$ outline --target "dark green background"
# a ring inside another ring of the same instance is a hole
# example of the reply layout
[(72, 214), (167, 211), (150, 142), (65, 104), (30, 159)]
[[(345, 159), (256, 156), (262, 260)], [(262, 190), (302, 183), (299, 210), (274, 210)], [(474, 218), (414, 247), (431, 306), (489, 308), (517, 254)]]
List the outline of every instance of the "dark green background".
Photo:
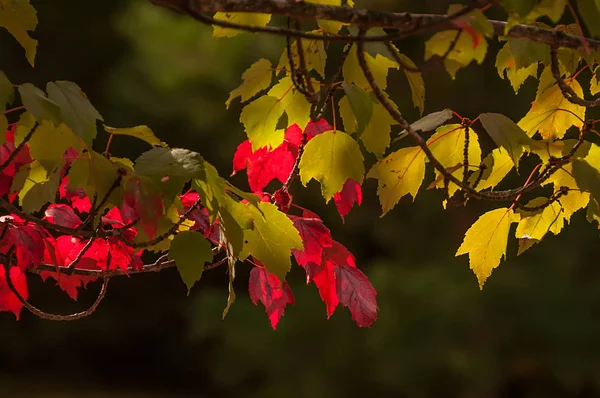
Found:
[[(598, 230), (579, 212), (559, 237), (551, 236), (517, 259), (515, 239), (509, 241), (508, 256), (480, 292), (466, 256), (453, 257), (467, 229), (487, 207), (479, 203), (443, 211), (440, 192), (421, 190), (414, 204), (407, 196), (382, 219), (373, 179), (364, 184), (365, 204), (351, 212), (343, 225), (332, 203), (325, 205), (314, 182), (306, 190), (298, 183), (293, 187), (294, 201), (321, 214), (336, 239), (349, 248), (378, 291), (379, 319), (370, 329), (357, 329), (347, 310), (338, 309), (329, 322), (315, 286), (304, 285), (304, 272), (296, 266), (289, 277), (297, 304), (288, 308), (276, 332), (272, 331), (263, 307), (254, 307), (246, 294), (249, 266), (240, 264), (235, 285), (239, 297), (224, 322), (220, 318), (227, 299), (227, 277), (221, 268), (207, 273), (188, 297), (176, 270), (113, 280), (104, 302), (92, 317), (70, 323), (43, 321), (24, 311), (18, 323), (10, 313), (0, 313), (0, 396), (49, 397), (332, 397), (363, 396), (426, 397), (600, 397), (600, 284)], [(261, 56), (277, 62), (285, 39), (246, 34), (234, 39), (211, 40), (209, 28), (140, 0), (32, 0), (41, 21), (35, 36), (40, 42), (36, 68), (29, 67), (20, 48), (6, 32), (0, 32), (0, 66), (14, 83), (32, 82), (42, 87), (50, 80), (73, 80), (81, 86), (111, 126), (149, 125), (167, 143), (199, 151), (225, 175), (229, 175), (234, 149), (245, 137), (239, 118), (239, 102), (226, 111), (224, 104), (230, 90), (238, 86), (242, 72)], [(537, 85), (528, 80), (518, 97), (493, 68), (498, 42), (493, 40), (485, 63), (459, 72), (455, 82), (440, 68), (425, 76), (427, 88), (426, 113), (449, 107), (472, 119), (482, 112), (501, 112), (517, 120), (528, 110)], [(75, 304), (51, 282), (29, 277), (31, 302), (45, 310), (68, 312), (82, 309), (93, 300), (99, 287), (93, 284)], [(370, 8), (444, 13), (446, 1), (368, 1)], [(409, 121), (417, 117), (401, 73), (390, 72), (390, 91)], [(134, 158), (148, 147), (121, 136), (111, 146), (114, 155)], [(424, 42), (418, 39), (399, 43), (400, 49), (421, 63)], [(231, 179), (240, 187), (247, 188), (243, 173)], [(524, 177), (513, 176), (506, 186), (518, 184)], [(101, 132), (97, 148), (103, 148), (107, 138)], [(476, 128), (487, 150), (490, 141)]]

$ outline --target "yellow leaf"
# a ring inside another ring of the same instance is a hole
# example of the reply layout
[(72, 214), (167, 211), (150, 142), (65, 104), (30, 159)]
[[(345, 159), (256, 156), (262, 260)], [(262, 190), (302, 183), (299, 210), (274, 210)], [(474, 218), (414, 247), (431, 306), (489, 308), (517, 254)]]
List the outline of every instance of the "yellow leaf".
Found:
[[(553, 140), (562, 138), (570, 127), (573, 126), (580, 128), (582, 124), (581, 120), (585, 120), (585, 107), (571, 103), (565, 98), (557, 84), (548, 85), (548, 81), (553, 78), (548, 66), (541, 75), (538, 91), (535, 99), (530, 110), (527, 114), (518, 124), (531, 138), (538, 131), (543, 138)], [(568, 80), (567, 78), (566, 82), (575, 92), (578, 96), (583, 97), (583, 92), (579, 83), (576, 79)]]
[[(520, 211), (521, 217), (518, 224), (515, 236), (519, 239), (533, 239), (539, 241), (549, 232), (556, 234), (560, 233), (564, 225), (564, 217), (560, 203), (555, 201), (541, 210), (536, 212)], [(548, 198), (542, 197), (538, 197), (528, 202), (526, 206), (531, 207), (540, 206), (547, 202)]]
[[(398, 123), (391, 117), (389, 113), (378, 101), (373, 104), (373, 112), (369, 122), (360, 137), (365, 146), (368, 151), (374, 154), (378, 157), (381, 157), (390, 144), (391, 126)], [(344, 118), (344, 120), (344, 126), (346, 123)], [(344, 99), (348, 99), (345, 96)]]
[(469, 229), (466, 233), (462, 244), (455, 255), (469, 254), (470, 267), (476, 275), (481, 289), (494, 268), (498, 266), (503, 256), (505, 257), (510, 226), (515, 216), (512, 209), (500, 208), (488, 212), (482, 215)]
[[(302, 39), (302, 45), (307, 71), (315, 70), (321, 77), (325, 78), (325, 67), (327, 59), (327, 53), (324, 46), (324, 41), (318, 40)], [(290, 70), (290, 65), (288, 57), (287, 47), (281, 55), (278, 67), (280, 69)], [(300, 68), (300, 60), (298, 54), (297, 42), (293, 42), (291, 48), (295, 68)], [(313, 31), (309, 33), (320, 33), (317, 31)]]
[(107, 126), (104, 126), (106, 131), (109, 133), (117, 135), (126, 135), (135, 137), (148, 143), (155, 146), (167, 147), (166, 143), (160, 141), (149, 127), (144, 125), (127, 128), (115, 128)]
[(402, 197), (408, 194), (415, 198), (422, 183), (425, 171), (425, 155), (420, 147), (414, 146), (400, 149), (381, 160), (371, 168), (367, 176), (369, 178), (378, 179), (378, 194), (384, 215), (395, 206)]
[[(408, 81), (412, 94), (412, 98), (414, 106), (420, 110), (420, 115), (422, 115), (424, 111), (425, 97), (425, 86), (423, 78), (421, 73), (412, 71), (402, 68)], [(416, 67), (413, 61), (404, 54), (399, 53), (399, 56), (404, 63), (410, 67)]]
[[(262, 27), (266, 26), (269, 22), (271, 18), (271, 14), (251, 13), (231, 13), (219, 12), (214, 15), (214, 19), (217, 20), (225, 21), (243, 25)], [(244, 31), (235, 29), (219, 27), (215, 25), (213, 28), (213, 38), (232, 37), (236, 36)]]
[(243, 124), (247, 135), (251, 143), (253, 151), (263, 147), (274, 148), (278, 147), (284, 141), (284, 133), (280, 130), (276, 130), (277, 125), (280, 118), (283, 114), (284, 108), (280, 99), (267, 95), (257, 99), (244, 107), (240, 116), (240, 120)]
[(314, 178), (321, 183), (323, 196), (327, 202), (338, 192), (342, 190), (344, 183), (350, 178), (362, 183), (364, 176), (364, 170), (363, 157), (357, 142), (344, 132), (331, 130), (317, 135), (306, 144), (299, 165), (299, 172), (302, 183), (305, 187), (310, 180)]
[(526, 67), (518, 69), (515, 64), (515, 60), (510, 51), (510, 47), (507, 42), (498, 53), (495, 65), (501, 78), (508, 78), (515, 93), (518, 93), (521, 86), (528, 77), (537, 77), (538, 63), (533, 63)]
[(596, 95), (600, 90), (600, 78), (599, 80), (600, 67), (597, 66), (595, 69), (590, 82), (590, 91), (592, 95)]
[(29, 36), (28, 31), (32, 31), (36, 29), (38, 22), (36, 11), (28, 0), (0, 0), (0, 26), (6, 28), (10, 34), (14, 36), (21, 46), (25, 49), (26, 57), (31, 65), (34, 66), (34, 61), (37, 49), (37, 40), (33, 39)]
[(571, 189), (568, 194), (560, 197), (559, 202), (563, 210), (563, 215), (568, 224), (572, 215), (579, 210), (587, 206), (591, 195), (587, 192), (580, 191), (579, 187), (576, 182), (573, 176), (573, 168), (571, 163), (563, 166), (553, 174), (551, 176), (544, 184), (554, 183), (554, 192), (558, 192), (563, 185)]
[[(317, 20), (319, 27), (329, 33), (334, 34), (338, 34), (341, 29), (345, 24), (339, 22), (323, 20)], [(341, 0), (305, 0), (306, 3), (310, 3), (324, 5), (337, 6), (341, 6)], [(352, 7), (354, 6), (354, 0), (348, 0), (347, 4)]]
[[(436, 133), (431, 136), (427, 143), (435, 158), (447, 169), (459, 167), (451, 173), (462, 182), (463, 175), (463, 171), (465, 136), (465, 129), (459, 124), (443, 125), (436, 129)], [(471, 130), (469, 136), (469, 153), (468, 159), (469, 165), (478, 166), (481, 162), (481, 149), (479, 143), (477, 134)], [(448, 189), (449, 196), (453, 196), (459, 188), (456, 184), (450, 182)], [(435, 185), (439, 188), (444, 186), (443, 178), (440, 173), (436, 170), (436, 178), (441, 180)]]
[(296, 90), (290, 77), (285, 76), (274, 87), (269, 90), (268, 95), (280, 99), (281, 104), (284, 109), (288, 119), (287, 126), (297, 124), (303, 131), (310, 120), (310, 113), (311, 105), (303, 94)]
[(226, 107), (229, 108), (231, 101), (241, 95), (241, 101), (244, 102), (248, 100), (261, 91), (268, 88), (271, 84), (273, 73), (272, 63), (268, 60), (264, 59), (260, 59), (249, 67), (242, 75), (243, 83), (237, 88), (230, 92), (229, 97), (226, 102)]
[[(347, 83), (354, 83), (358, 86), (368, 91), (372, 91), (369, 83), (366, 79), (358, 61), (357, 52), (357, 46), (353, 46), (346, 59), (343, 66), (343, 71), (344, 81)], [(374, 57), (367, 53), (365, 53), (366, 62), (373, 75), (374, 79), (381, 89), (385, 89), (387, 86), (387, 76), (390, 68), (398, 69), (400, 65), (380, 54), (378, 54)]]
[(345, 131), (349, 134), (354, 134), (357, 130), (357, 122), (350, 104), (348, 97), (345, 95), (338, 103), (339, 110), (343, 123)]
[[(488, 45), (486, 40), (482, 38), (478, 45), (474, 47), (473, 38), (469, 35), (463, 32), (460, 35), (454, 47), (447, 56), (444, 61), (446, 69), (452, 78), (454, 79), (458, 70), (468, 65), (474, 61), (481, 65), (485, 57)], [(434, 34), (425, 44), (425, 61), (435, 55), (442, 57), (453, 43), (456, 36), (456, 31), (452, 30), (447, 30)]]
[[(514, 168), (514, 163), (507, 151), (502, 148), (496, 148), (482, 161), (486, 168), (483, 173), (483, 175), (477, 187), (478, 190), (483, 190), (489, 188), (493, 188), (502, 181), (507, 174)], [(472, 185), (477, 178), (478, 171), (469, 180)]]

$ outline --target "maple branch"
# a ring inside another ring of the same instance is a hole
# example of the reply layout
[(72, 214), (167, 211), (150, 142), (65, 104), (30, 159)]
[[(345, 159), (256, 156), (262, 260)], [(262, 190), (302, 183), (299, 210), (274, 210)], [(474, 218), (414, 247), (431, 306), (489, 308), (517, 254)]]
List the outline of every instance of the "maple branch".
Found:
[[(314, 105), (316, 100), (315, 93), (310, 74), (307, 67), (303, 46), (301, 38), (296, 40), (299, 63), (299, 67), (301, 74), (303, 83), (306, 90), (308, 94), (307, 99), (310, 103)], [(295, 24), (296, 30), (300, 30), (300, 24), (296, 19)]]
[(600, 106), (600, 97), (595, 100), (586, 100), (578, 96), (578, 95), (565, 81), (562, 77), (559, 68), (558, 52), (558, 48), (555, 44), (550, 46), (551, 66), (551, 70), (552, 74), (558, 85), (565, 99), (574, 104), (586, 107), (586, 108)]
[(10, 164), (16, 157), (24, 147), (31, 138), (39, 126), (39, 122), (35, 122), (35, 123), (31, 130), (26, 135), (23, 140), (0, 166), (0, 173), (7, 168)]
[[(309, 39), (352, 42), (361, 41), (381, 42), (402, 39), (406, 37), (433, 31), (460, 29), (451, 20), (466, 14), (474, 9), (484, 7), (492, 1), (475, 2), (451, 16), (436, 14), (414, 14), (407, 12), (397, 13), (373, 11), (358, 8), (329, 6), (309, 3), (301, 1), (263, 0), (150, 0), (153, 4), (165, 6), (181, 13), (187, 14), (203, 23), (253, 32), (260, 32), (286, 36), (287, 35)], [(214, 12), (265, 13), (304, 19), (317, 19), (341, 22), (367, 28), (376, 27), (401, 30), (401, 32), (392, 34), (366, 37), (352, 36), (318, 35), (305, 32), (267, 26), (267, 27), (246, 26), (223, 21), (217, 21), (201, 14)], [(505, 33), (507, 21), (490, 20), (495, 35), (516, 38), (523, 38), (546, 44), (554, 44), (560, 47), (580, 49), (600, 50), (600, 41), (571, 35), (534, 26), (518, 24)]]
[(82, 248), (73, 261), (67, 266), (67, 270), (66, 273), (72, 275), (74, 270), (75, 270), (76, 265), (80, 262), (83, 257), (85, 253), (91, 246), (94, 240), (93, 238), (90, 238), (83, 248)]
[[(286, 49), (290, 66), (291, 79), (297, 91), (303, 95), (308, 98), (309, 95), (304, 84), (304, 81), (299, 79), (303, 76), (298, 76), (298, 71), (296, 67), (295, 62), (293, 58), (292, 47), (292, 36), (286, 36)], [(291, 21), (288, 18), (288, 27)]]
[(331, 98), (333, 96), (336, 89), (336, 85), (335, 84), (342, 73), (345, 61), (348, 56), (353, 44), (349, 43), (345, 48), (342, 54), (338, 69), (331, 78), (329, 85), (327, 87), (327, 94), (319, 111), (314, 120), (317, 121), (323, 118), (325, 112)]

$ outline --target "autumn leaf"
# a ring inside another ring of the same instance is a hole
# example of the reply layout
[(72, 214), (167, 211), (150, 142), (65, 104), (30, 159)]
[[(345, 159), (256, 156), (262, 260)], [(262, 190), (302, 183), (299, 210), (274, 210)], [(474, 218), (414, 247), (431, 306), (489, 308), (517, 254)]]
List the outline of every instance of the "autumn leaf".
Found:
[[(487, 42), (484, 38), (476, 45), (471, 36), (464, 34), (460, 34), (453, 48), (448, 54), (444, 60), (445, 67), (450, 76), (454, 79), (458, 70), (465, 67), (474, 61), (481, 65), (487, 52)], [(455, 40), (457, 33), (453, 30), (448, 30), (435, 33), (425, 44), (425, 61), (434, 56), (443, 57)]]
[(470, 267), (476, 274), (481, 290), (486, 280), (491, 274), (494, 268), (498, 266), (502, 257), (506, 255), (506, 250), (510, 226), (514, 219), (514, 214), (512, 209), (500, 208), (488, 212), (482, 215), (469, 229), (466, 233), (462, 244), (455, 255), (469, 254)]
[[(215, 20), (225, 21), (237, 24), (263, 27), (267, 25), (271, 18), (271, 14), (251, 13), (235, 13), (217, 12), (214, 16)], [(226, 28), (215, 25), (213, 25), (213, 39), (236, 36), (244, 31), (236, 29)]]
[(331, 130), (320, 134), (311, 139), (304, 148), (304, 152), (299, 163), (299, 172), (302, 183), (305, 187), (312, 178), (321, 183), (323, 196), (327, 203), (338, 192), (342, 190), (345, 182), (348, 178), (352, 178), (361, 183), (364, 177), (364, 170), (363, 157), (357, 142), (344, 132)]
[[(349, 84), (353, 83), (362, 88), (368, 91), (372, 91), (371, 87), (367, 79), (366, 79), (358, 61), (357, 52), (357, 46), (353, 46), (350, 50), (343, 66), (343, 73), (344, 81)], [(387, 86), (387, 77), (390, 68), (398, 69), (399, 65), (394, 61), (391, 60), (380, 54), (378, 54), (374, 57), (367, 53), (365, 57), (366, 62), (369, 69), (372, 73), (375, 81), (379, 87), (385, 90)]]
[(360, 270), (352, 266), (347, 265), (335, 266), (334, 270), (336, 277), (336, 292), (340, 303), (349, 309), (352, 315), (352, 319), (356, 322), (359, 327), (369, 327), (376, 321), (378, 308), (376, 301), (376, 291), (364, 273)]
[(384, 215), (395, 206), (404, 195), (409, 194), (415, 198), (424, 178), (426, 157), (421, 148), (416, 146), (412, 147), (403, 148), (391, 154), (374, 165), (366, 176), (370, 178), (378, 179), (378, 187), (377, 191)]
[(495, 113), (485, 113), (480, 115), (480, 121), (490, 136), (498, 146), (503, 148), (507, 151), (517, 169), (519, 161), (523, 152), (530, 147), (532, 140), (524, 132), (520, 127), (507, 117), (503, 115)]
[[(532, 212), (524, 210), (520, 211), (521, 216), (519, 220), (515, 236), (519, 239), (531, 241), (526, 245), (520, 246), (518, 255), (536, 243), (542, 240), (547, 233), (550, 232), (556, 235), (561, 231), (564, 225), (565, 218), (560, 203), (555, 201), (536, 212)], [(544, 205), (549, 199), (544, 197), (539, 197), (528, 202), (525, 206), (531, 208)], [(520, 250), (522, 246), (524, 250)]]
[(103, 126), (108, 133), (116, 135), (125, 135), (134, 137), (146, 142), (151, 145), (156, 146), (166, 147), (167, 145), (159, 139), (156, 136), (152, 130), (147, 126), (143, 125), (127, 128), (116, 128), (107, 126)]
[(70, 228), (77, 228), (81, 223), (81, 219), (74, 213), (73, 208), (67, 205), (63, 204), (51, 204), (45, 211), (44, 215), (44, 219), (51, 223), (58, 225), (64, 226)]
[(38, 41), (30, 37), (28, 31), (32, 31), (36, 29), (38, 23), (37, 12), (28, 0), (0, 0), (0, 26), (5, 28), (19, 43), (25, 50), (27, 59), (32, 67), (34, 65), (34, 61), (36, 54)]
[(237, 88), (231, 91), (229, 97), (226, 102), (226, 107), (229, 108), (232, 100), (240, 96), (242, 102), (247, 101), (255, 95), (268, 88), (271, 84), (273, 73), (273, 68), (272, 63), (268, 60), (261, 58), (249, 67), (242, 75), (243, 83)]
[(200, 280), (202, 274), (204, 269), (204, 265), (212, 260), (213, 254), (210, 244), (202, 233), (191, 231), (186, 231), (176, 234), (170, 246), (169, 255), (169, 260), (175, 260), (178, 271), (188, 290), (188, 294), (195, 283)]
[(351, 210), (355, 203), (360, 206), (362, 202), (362, 192), (361, 185), (357, 181), (352, 179), (348, 179), (344, 184), (344, 186), (342, 190), (334, 195), (334, 201), (339, 213), (343, 221), (344, 218), (349, 212)]
[[(493, 188), (501, 182), (504, 178), (515, 166), (513, 160), (509, 154), (504, 148), (500, 147), (495, 149), (485, 157), (482, 163), (485, 168), (477, 188), (479, 190), (483, 190), (489, 188)], [(469, 181), (472, 185), (476, 180), (480, 172), (478, 172), (472, 175)]]
[(332, 246), (332, 238), (330, 232), (321, 219), (305, 213), (303, 217), (289, 216), (299, 233), (303, 243), (303, 249), (299, 250), (295, 248), (292, 252), (298, 264), (302, 266), (307, 266), (310, 262), (320, 264), (322, 260), (323, 249)]
[[(18, 298), (9, 287), (6, 278), (5, 266), (0, 267), (0, 311), (9, 311), (13, 313), (18, 321), (20, 317), (20, 312), (23, 306), (22, 302)], [(25, 300), (28, 298), (28, 292), (26, 274), (18, 267), (10, 267), (10, 276), (12, 283), (15, 288)]]
[(250, 273), (249, 282), (249, 294), (253, 303), (257, 306), (259, 301), (262, 302), (268, 315), (272, 327), (275, 331), (278, 324), (284, 313), (285, 308), (288, 303), (294, 305), (295, 301), (292, 291), (287, 282), (282, 283), (277, 276), (269, 272), (266, 268), (259, 266), (255, 266)]
[(269, 149), (278, 147), (283, 142), (284, 136), (283, 130), (277, 130), (276, 126), (285, 109), (280, 99), (267, 95), (259, 98), (244, 107), (240, 116), (240, 121), (244, 125), (246, 133), (252, 145), (253, 150), (265, 147)]
[(505, 78), (509, 80), (516, 95), (524, 82), (530, 77), (537, 77), (538, 63), (536, 62), (524, 67), (517, 67), (515, 59), (510, 50), (510, 46), (507, 42), (498, 53), (497, 56), (495, 65), (498, 71), (499, 76), (504, 79)]
[(283, 78), (269, 90), (268, 95), (279, 99), (281, 106), (284, 110), (287, 117), (287, 125), (290, 126), (296, 124), (302, 128), (306, 127), (310, 120), (310, 113), (311, 105), (306, 98), (307, 97), (296, 89), (290, 77), (286, 77)]

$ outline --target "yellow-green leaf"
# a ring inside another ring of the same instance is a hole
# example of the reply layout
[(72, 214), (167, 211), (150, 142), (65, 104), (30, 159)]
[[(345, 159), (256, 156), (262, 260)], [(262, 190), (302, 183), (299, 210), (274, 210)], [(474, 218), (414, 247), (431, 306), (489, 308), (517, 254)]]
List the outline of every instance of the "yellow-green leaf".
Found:
[[(327, 53), (324, 45), (324, 41), (320, 40), (302, 39), (302, 46), (305, 64), (308, 71), (315, 70), (321, 77), (325, 78), (325, 67), (327, 59)], [(278, 68), (281, 69), (285, 69), (289, 71), (291, 67), (289, 62), (287, 49), (284, 49), (279, 61)], [(300, 68), (300, 59), (298, 53), (298, 49), (297, 42), (294, 42), (291, 47), (292, 55), (295, 67)], [(313, 33), (318, 34), (318, 31), (313, 31), (309, 33)]]
[(357, 132), (359, 136), (369, 123), (373, 115), (373, 100), (368, 92), (352, 83), (348, 84), (344, 82), (342, 86), (345, 92), (356, 121)]
[(297, 124), (303, 131), (310, 120), (310, 113), (311, 105), (303, 94), (296, 90), (292, 81), (291, 78), (287, 76), (283, 78), (274, 86), (269, 90), (268, 95), (280, 99), (281, 105), (284, 109), (288, 120), (286, 126)]
[(342, 119), (345, 131), (349, 134), (354, 134), (357, 130), (357, 122), (350, 104), (348, 97), (346, 95), (341, 98), (338, 104), (340, 115)]
[[(374, 103), (372, 116), (366, 128), (360, 136), (360, 138), (368, 151), (374, 154), (378, 157), (381, 157), (390, 144), (391, 127), (397, 123), (391, 116), (387, 110), (378, 102)], [(344, 118), (344, 125), (346, 125), (346, 121)]]
[[(329, 33), (334, 34), (338, 34), (341, 29), (345, 24), (339, 22), (324, 20), (317, 20), (319, 27)], [(341, 6), (341, 0), (305, 0), (306, 3), (310, 3), (324, 5), (337, 6)], [(348, 0), (347, 4), (352, 7), (354, 6), (354, 0)]]
[(14, 37), (25, 50), (27, 60), (33, 67), (37, 48), (38, 41), (30, 37), (28, 31), (32, 31), (36, 29), (38, 22), (36, 11), (28, 0), (0, 0), (0, 27), (6, 28), (10, 34)]
[(594, 70), (590, 83), (590, 91), (592, 95), (596, 95), (600, 90), (600, 66), (597, 66)]
[(188, 294), (195, 283), (200, 280), (204, 268), (204, 264), (211, 261), (213, 257), (213, 253), (211, 249), (211, 245), (202, 233), (193, 231), (185, 231), (176, 234), (171, 243), (169, 253), (169, 260), (175, 260), (178, 271), (188, 290)]
[(378, 180), (378, 187), (377, 191), (384, 215), (395, 206), (402, 197), (409, 193), (415, 199), (424, 177), (426, 157), (420, 147), (409, 147), (400, 149), (381, 160), (371, 168), (367, 176)]
[(284, 133), (280, 130), (276, 129), (278, 122), (284, 111), (284, 107), (280, 99), (268, 95), (259, 98), (244, 107), (241, 113), (240, 120), (243, 124), (247, 135), (252, 146), (253, 151), (263, 147), (274, 148), (278, 147), (284, 140)]
[(533, 140), (528, 137), (514, 122), (507, 117), (503, 115), (495, 113), (485, 113), (480, 115), (480, 121), (490, 136), (498, 146), (506, 149), (514, 164), (518, 168), (519, 160), (524, 150), (528, 148)]
[(302, 250), (303, 246), (302, 240), (292, 221), (274, 205), (269, 203), (261, 202), (257, 208), (250, 206), (250, 210), (254, 218), (254, 229), (250, 230), (245, 230), (244, 235), (246, 242), (246, 249), (248, 253), (260, 261), (269, 271), (277, 276), (281, 281), (285, 280), (285, 277), (291, 266), (291, 250), (294, 249)]
[(362, 183), (364, 176), (364, 171), (363, 157), (357, 142), (344, 132), (331, 130), (317, 135), (306, 144), (303, 154), (299, 163), (299, 172), (301, 180), (304, 187), (313, 178), (321, 183), (323, 196), (327, 202), (338, 192), (342, 190), (344, 183), (350, 178)]
[[(231, 13), (219, 12), (214, 15), (214, 19), (244, 25), (263, 27), (267, 25), (271, 18), (271, 14), (251, 13)], [(219, 27), (215, 25), (213, 28), (213, 38), (232, 37), (236, 36), (244, 31), (235, 29)]]
[[(425, 86), (423, 78), (420, 72), (411, 71), (401, 67), (408, 81), (412, 94), (412, 99), (414, 106), (418, 108), (420, 112), (420, 115), (422, 115), (424, 111), (425, 97)], [(409, 58), (405, 55), (400, 53), (399, 54), (400, 59), (408, 66), (414, 68), (416, 67), (415, 63)]]
[[(508, 152), (502, 148), (496, 148), (482, 161), (485, 166), (481, 180), (477, 187), (478, 190), (483, 190), (489, 188), (493, 188), (502, 181), (507, 174), (515, 167), (514, 163)], [(477, 178), (479, 172), (476, 172), (469, 180), (472, 185)]]
[[(436, 133), (431, 136), (427, 143), (435, 158), (447, 169), (458, 168), (451, 173), (461, 181), (463, 177), (463, 170), (465, 139), (466, 135), (465, 130), (460, 124), (450, 124), (437, 128)], [(478, 166), (481, 162), (481, 150), (477, 134), (472, 129), (469, 133), (469, 146), (468, 161), (469, 165)], [(450, 182), (448, 188), (448, 193), (451, 197), (459, 188), (456, 184)], [(435, 185), (440, 188), (444, 186), (443, 178), (440, 173), (436, 170), (436, 177), (441, 181)]]
[(273, 70), (272, 63), (268, 60), (261, 58), (249, 67), (242, 75), (243, 83), (237, 88), (230, 92), (229, 97), (226, 102), (226, 107), (229, 108), (231, 101), (236, 98), (241, 96), (241, 101), (244, 102), (248, 100), (261, 91), (270, 87), (273, 75)]
[(572, 215), (579, 210), (585, 207), (589, 203), (590, 195), (588, 192), (581, 191), (573, 175), (573, 167), (571, 163), (563, 166), (550, 176), (550, 177), (544, 184), (554, 183), (554, 192), (558, 192), (560, 188), (564, 186), (570, 189), (567, 195), (560, 196), (559, 202), (563, 210), (563, 215), (566, 221), (569, 222)]
[[(530, 110), (524, 118), (518, 124), (531, 138), (537, 131), (545, 139), (553, 140), (562, 138), (570, 127), (573, 126), (580, 128), (582, 124), (581, 120), (585, 120), (585, 107), (571, 103), (565, 98), (557, 84), (553, 84), (548, 87), (548, 81), (553, 78), (548, 68), (546, 68), (540, 78), (539, 88), (535, 99)], [(580, 83), (575, 79), (565, 81), (575, 92), (578, 96), (583, 97), (583, 93)]]
[(498, 53), (497, 56), (495, 65), (501, 78), (505, 78), (509, 80), (515, 93), (517, 93), (524, 82), (531, 76), (537, 77), (537, 72), (538, 66), (537, 62), (525, 67), (519, 68), (516, 65), (515, 60), (510, 50), (510, 46), (507, 42)]
[(142, 125), (129, 128), (116, 128), (107, 126), (103, 126), (108, 133), (118, 135), (125, 135), (134, 137), (144, 141), (152, 145), (156, 146), (167, 147), (166, 143), (163, 142), (158, 139), (152, 130), (148, 126)]
[[(486, 40), (482, 39), (475, 47), (474, 45), (473, 38), (469, 35), (463, 32), (460, 35), (454, 47), (444, 60), (446, 69), (452, 78), (454, 79), (458, 70), (465, 67), (474, 61), (481, 65), (485, 57), (488, 45)], [(425, 61), (435, 55), (442, 57), (453, 43), (456, 36), (456, 31), (452, 30), (447, 30), (434, 34), (425, 44)]]
[[(354, 83), (358, 86), (368, 91), (372, 91), (369, 83), (366, 79), (358, 61), (357, 52), (357, 46), (353, 46), (350, 51), (343, 65), (343, 75), (345, 83)], [(367, 65), (371, 71), (374, 79), (380, 88), (385, 89), (387, 86), (387, 76), (390, 68), (398, 69), (399, 65), (393, 61), (378, 53), (375, 58), (366, 52), (365, 57)]]
[(476, 274), (481, 290), (486, 280), (491, 274), (494, 268), (498, 266), (503, 256), (505, 258), (510, 226), (513, 221), (514, 215), (513, 210), (505, 208), (500, 208), (488, 212), (482, 215), (469, 229), (466, 233), (463, 241), (455, 256), (469, 254), (470, 267)]

